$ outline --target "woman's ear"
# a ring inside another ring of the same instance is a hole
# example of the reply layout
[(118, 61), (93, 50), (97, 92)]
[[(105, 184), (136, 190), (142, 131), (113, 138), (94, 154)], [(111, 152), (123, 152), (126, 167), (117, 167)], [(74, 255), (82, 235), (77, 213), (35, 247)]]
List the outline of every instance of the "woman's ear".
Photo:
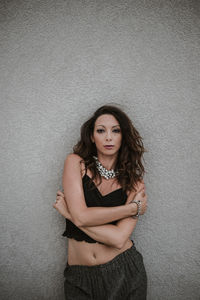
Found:
[(94, 143), (94, 140), (92, 135), (90, 136), (92, 143)]

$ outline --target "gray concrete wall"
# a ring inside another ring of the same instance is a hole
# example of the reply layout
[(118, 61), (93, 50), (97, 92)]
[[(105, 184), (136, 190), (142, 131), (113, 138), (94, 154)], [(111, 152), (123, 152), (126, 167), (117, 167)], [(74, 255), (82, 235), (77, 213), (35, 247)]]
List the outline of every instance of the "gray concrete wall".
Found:
[(1, 110), (1, 155), (1, 299), (8, 300), (59, 300), (64, 299), (63, 288), (63, 272), (67, 256), (67, 239), (61, 236), (65, 226), (65, 221), (52, 206), (61, 183), (64, 159), (78, 138), (80, 126), (96, 108), (105, 103), (118, 103), (127, 112), (143, 137), (145, 146), (149, 151), (145, 156), (147, 174), (144, 179), (147, 189), (149, 205), (147, 213), (139, 221), (133, 236), (137, 248), (143, 255), (148, 275), (148, 300), (198, 300), (200, 295), (199, 285), (200, 277), (199, 264), (199, 178), (199, 144), (200, 140), (199, 127), (200, 110), (199, 95), (200, 53), (199, 46), (200, 18), (199, 1), (143, 1), (139, 0), (133, 1), (91, 1), (65, 0), (37, 1), (14, 0), (1, 2)]

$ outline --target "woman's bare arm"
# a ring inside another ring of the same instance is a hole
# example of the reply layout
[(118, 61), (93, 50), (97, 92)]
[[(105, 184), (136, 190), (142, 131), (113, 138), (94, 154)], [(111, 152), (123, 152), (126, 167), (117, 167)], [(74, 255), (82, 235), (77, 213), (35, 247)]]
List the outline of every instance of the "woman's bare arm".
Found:
[[(131, 217), (120, 219), (115, 225), (111, 224), (107, 224), (96, 226), (79, 227), (80, 229), (92, 238), (99, 242), (103, 243), (109, 246), (115, 247), (121, 249), (128, 239), (133, 231), (136, 225), (138, 218), (134, 219)], [(61, 191), (57, 191), (57, 203), (54, 207), (65, 217), (72, 221), (72, 219), (65, 200), (64, 195)], [(138, 200), (147, 195), (144, 192), (143, 184), (139, 184), (136, 193), (137, 193), (133, 200)], [(132, 200), (131, 193), (129, 193), (126, 203), (126, 205)]]
[[(114, 225), (112, 224), (108, 224), (96, 226), (81, 227), (79, 228), (83, 231), (88, 235), (95, 240), (103, 243), (107, 245), (115, 247), (119, 249), (123, 248), (123, 247), (127, 240), (131, 235), (136, 226), (138, 219), (138, 218), (127, 217), (120, 220)], [(134, 196), (134, 200), (138, 200), (142, 197), (147, 197), (143, 189), (141, 189), (142, 185), (138, 185), (137, 193), (135, 197)], [(131, 196), (130, 193), (125, 204), (128, 204), (131, 200)]]
[(81, 157), (75, 154), (69, 154), (65, 161), (63, 175), (63, 183), (64, 193), (68, 208), (71, 215), (72, 221), (77, 227), (92, 226), (100, 225), (124, 218), (129, 217), (137, 213), (137, 205), (134, 203), (130, 203), (126, 205), (117, 206), (113, 207), (87, 207), (85, 201), (83, 188), (82, 183), (81, 170), (80, 165)]
[(133, 219), (132, 217), (129, 217), (122, 219), (117, 222), (116, 225), (110, 224), (95, 226), (81, 227), (79, 228), (92, 238), (97, 241), (116, 248), (121, 249), (124, 245), (127, 240), (131, 235), (137, 223), (137, 219)]

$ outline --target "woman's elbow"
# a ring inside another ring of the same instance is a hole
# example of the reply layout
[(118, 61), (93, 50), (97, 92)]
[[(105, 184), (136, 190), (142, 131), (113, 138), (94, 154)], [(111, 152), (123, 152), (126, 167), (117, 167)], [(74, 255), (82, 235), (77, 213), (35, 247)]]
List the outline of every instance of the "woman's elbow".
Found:
[(83, 226), (81, 222), (78, 218), (72, 218), (72, 222), (78, 227), (79, 227), (79, 228)]
[(83, 225), (83, 224), (81, 216), (79, 214), (75, 214), (71, 212), (70, 213), (70, 219), (72, 223), (78, 227), (84, 226)]
[(71, 215), (72, 219), (72, 221), (76, 226), (80, 228), (81, 227), (83, 227), (87, 225), (85, 221), (83, 213), (79, 213), (81, 214)]
[(124, 237), (122, 236), (117, 236), (117, 237), (114, 242), (115, 249), (116, 248), (120, 250), (124, 247), (125, 243), (126, 242)]

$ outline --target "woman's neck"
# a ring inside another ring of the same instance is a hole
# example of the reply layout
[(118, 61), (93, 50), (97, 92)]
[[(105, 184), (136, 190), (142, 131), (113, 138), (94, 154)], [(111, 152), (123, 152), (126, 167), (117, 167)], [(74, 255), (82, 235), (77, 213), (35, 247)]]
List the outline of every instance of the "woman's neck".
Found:
[(117, 157), (116, 155), (111, 156), (107, 156), (100, 154), (97, 155), (98, 159), (103, 166), (108, 170), (115, 169), (115, 168)]

